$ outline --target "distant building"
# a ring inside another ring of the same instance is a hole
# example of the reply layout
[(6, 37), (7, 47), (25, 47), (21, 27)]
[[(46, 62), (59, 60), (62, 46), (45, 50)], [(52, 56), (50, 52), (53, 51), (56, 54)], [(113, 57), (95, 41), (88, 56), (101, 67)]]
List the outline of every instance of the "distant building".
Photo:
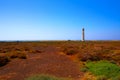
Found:
[(85, 31), (83, 27), (82, 32), (82, 41), (85, 41), (85, 32), (84, 34)]

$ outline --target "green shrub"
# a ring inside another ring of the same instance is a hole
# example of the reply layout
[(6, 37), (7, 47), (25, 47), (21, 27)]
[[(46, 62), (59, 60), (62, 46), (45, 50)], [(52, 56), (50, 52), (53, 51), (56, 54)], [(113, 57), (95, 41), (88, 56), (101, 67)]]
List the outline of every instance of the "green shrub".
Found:
[(118, 76), (111, 79), (112, 80), (120, 80), (120, 76)]
[(84, 67), (80, 69), (80, 71), (85, 72), (89, 71), (88, 70), (88, 68), (86, 67)]
[(27, 78), (24, 80), (72, 80), (70, 79), (66, 79), (55, 77), (56, 76), (45, 75), (41, 74), (43, 75), (35, 75)]
[[(113, 64), (107, 61), (101, 60), (103, 61), (91, 62), (87, 62), (86, 65), (87, 69), (88, 67), (88, 71), (89, 71), (95, 75), (98, 76), (106, 76), (106, 78), (113, 79), (114, 80), (114, 78), (120, 76), (120, 67), (115, 64)], [(118, 80), (119, 80), (119, 79), (118, 78)]]

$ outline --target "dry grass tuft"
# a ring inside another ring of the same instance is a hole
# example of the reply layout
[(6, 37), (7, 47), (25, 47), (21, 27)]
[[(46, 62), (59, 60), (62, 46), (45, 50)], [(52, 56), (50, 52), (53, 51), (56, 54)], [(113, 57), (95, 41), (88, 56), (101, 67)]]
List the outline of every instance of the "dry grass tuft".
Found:
[(63, 52), (67, 55), (74, 55), (78, 53), (79, 52), (79, 48), (76, 46), (67, 46), (63, 48)]
[(18, 52), (8, 53), (7, 52), (7, 56), (11, 58), (12, 60), (14, 58), (25, 59), (27, 58), (27, 56), (25, 52), (21, 52), (17, 51)]
[(0, 54), (0, 67), (5, 65), (10, 61), (9, 57), (8, 57), (4, 54)]

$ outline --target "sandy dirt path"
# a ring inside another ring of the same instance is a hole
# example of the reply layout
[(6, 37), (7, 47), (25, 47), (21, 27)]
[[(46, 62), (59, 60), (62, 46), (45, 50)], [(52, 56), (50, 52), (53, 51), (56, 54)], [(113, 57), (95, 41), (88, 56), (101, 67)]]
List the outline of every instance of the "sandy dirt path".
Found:
[[(84, 75), (80, 72), (80, 70), (78, 64), (74, 62), (70, 59), (64, 55), (60, 55), (59, 52), (60, 51), (56, 48), (51, 46), (49, 46), (41, 50), (45, 50), (41, 53), (28, 53), (28, 55), (27, 59), (23, 60), (25, 59), (15, 59), (11, 61), (11, 62), (6, 65), (2, 67), (0, 67), (0, 80), (24, 80), (24, 78), (25, 78), (32, 75), (37, 74), (47, 74), (54, 75), (58, 77), (70, 77), (75, 79), (76, 80), (80, 77)], [(37, 47), (37, 49), (42, 49), (38, 47)]]

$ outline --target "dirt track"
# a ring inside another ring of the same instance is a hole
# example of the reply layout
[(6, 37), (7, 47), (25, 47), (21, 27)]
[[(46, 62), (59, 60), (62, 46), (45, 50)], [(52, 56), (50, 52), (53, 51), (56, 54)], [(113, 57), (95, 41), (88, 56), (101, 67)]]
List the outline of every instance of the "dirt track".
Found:
[[(11, 61), (11, 62), (6, 65), (2, 67), (0, 67), (0, 80), (2, 79), (3, 80), (24, 80), (24, 78), (25, 78), (32, 75), (37, 74), (47, 74), (54, 75), (60, 77), (70, 77), (75, 79), (76, 80), (82, 76), (84, 75), (80, 72), (80, 70), (78, 64), (74, 62), (66, 56), (65, 55), (61, 55), (59, 54), (59, 50), (57, 48), (50, 46), (47, 47), (41, 50), (45, 50), (41, 53), (28, 53), (28, 55), (27, 59), (23, 60), (25, 59), (15, 59)], [(37, 49), (42, 49), (38, 47), (37, 47)]]

